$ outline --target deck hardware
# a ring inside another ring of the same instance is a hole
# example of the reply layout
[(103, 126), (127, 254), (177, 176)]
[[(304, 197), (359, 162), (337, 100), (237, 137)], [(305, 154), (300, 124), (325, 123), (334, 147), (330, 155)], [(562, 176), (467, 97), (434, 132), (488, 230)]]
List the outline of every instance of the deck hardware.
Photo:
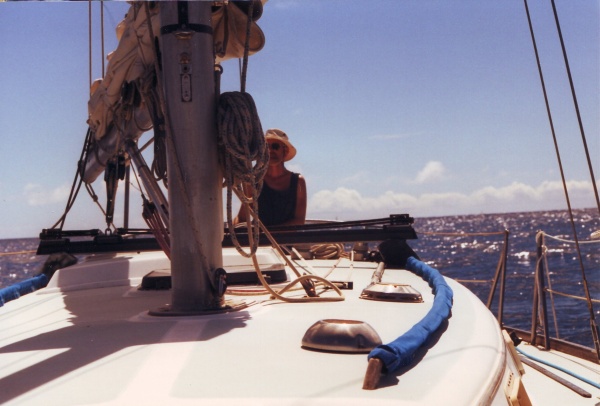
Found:
[(387, 301), (416, 302), (423, 302), (422, 295), (415, 289), (411, 285), (398, 283), (383, 283), (381, 282), (385, 269), (386, 263), (380, 262), (372, 275), (371, 282), (362, 292), (360, 298), (365, 299)]
[(189, 20), (188, 4), (185, 2), (179, 2), (178, 7), (178, 23), (167, 25), (161, 27), (161, 35), (164, 35), (173, 33), (180, 39), (189, 39), (194, 32), (198, 33), (213, 34), (212, 26), (204, 24), (190, 23)]
[(510, 406), (532, 406), (531, 402), (519, 375), (509, 371), (507, 371), (508, 375), (506, 385), (504, 389), (505, 394)]
[(192, 69), (191, 58), (189, 54), (185, 52), (180, 54), (179, 68), (180, 67), (181, 94), (182, 102), (192, 102), (192, 77), (191, 79)]
[(217, 268), (214, 274), (216, 283), (217, 293), (218, 296), (222, 296), (224, 295), (227, 288), (227, 275), (226, 271), (222, 268)]
[(374, 348), (382, 343), (381, 339), (376, 331), (366, 322), (354, 320), (332, 319), (323, 319), (313, 324), (306, 332), (302, 340), (302, 348), (331, 352), (352, 353), (368, 353)]
[(354, 260), (359, 261), (363, 261), (367, 259), (369, 252), (369, 248), (367, 243), (365, 242), (356, 242), (353, 246)]
[(405, 284), (385, 283), (377, 283), (365, 288), (361, 294), (361, 298), (365, 299), (385, 301), (390, 301), (409, 302), (418, 303), (423, 302), (422, 295), (410, 285)]
[(331, 283), (337, 286), (339, 289), (344, 290), (353, 290), (353, 281), (336, 281), (332, 280)]
[[(404, 268), (409, 257), (413, 257), (419, 260), (418, 256), (406, 242), (405, 240), (397, 239), (389, 239), (382, 242), (378, 247), (380, 253), (383, 258), (386, 265), (391, 268), (394, 267)], [(390, 230), (397, 226), (391, 226), (387, 228)]]
[(155, 270), (149, 273), (143, 277), (139, 290), (170, 290), (172, 286), (171, 283), (171, 274), (170, 269), (165, 269), (161, 270)]

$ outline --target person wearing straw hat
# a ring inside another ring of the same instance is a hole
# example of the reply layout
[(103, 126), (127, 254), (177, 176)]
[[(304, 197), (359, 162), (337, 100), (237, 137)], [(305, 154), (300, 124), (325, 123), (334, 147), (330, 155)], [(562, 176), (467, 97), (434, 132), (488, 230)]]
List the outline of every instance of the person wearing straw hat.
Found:
[[(296, 154), (296, 149), (290, 142), (286, 133), (279, 129), (268, 129), (265, 134), (265, 139), (269, 149), (269, 166), (264, 178), (263, 186), (258, 199), (259, 217), (265, 226), (286, 225), (299, 225), (305, 223), (307, 200), (306, 183), (304, 178), (298, 173), (294, 173), (285, 168), (284, 163), (292, 159)], [(234, 223), (246, 222), (246, 213), (242, 206)]]

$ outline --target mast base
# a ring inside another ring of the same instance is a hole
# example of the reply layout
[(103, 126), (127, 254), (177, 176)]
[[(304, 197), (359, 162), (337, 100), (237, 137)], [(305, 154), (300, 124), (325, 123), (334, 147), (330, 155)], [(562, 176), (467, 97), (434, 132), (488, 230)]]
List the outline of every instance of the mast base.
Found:
[(169, 304), (156, 309), (148, 311), (148, 315), (160, 317), (175, 317), (198, 316), (220, 314), (239, 311), (245, 309), (254, 304), (254, 302), (240, 301), (227, 300), (223, 306), (219, 308), (200, 309), (190, 310), (173, 310)]

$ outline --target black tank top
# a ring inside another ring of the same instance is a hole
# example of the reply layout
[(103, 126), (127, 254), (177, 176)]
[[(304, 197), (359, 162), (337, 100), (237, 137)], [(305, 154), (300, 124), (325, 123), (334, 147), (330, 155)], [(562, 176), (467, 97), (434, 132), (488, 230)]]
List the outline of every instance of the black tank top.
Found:
[(297, 197), (297, 188), (299, 173), (292, 173), (291, 175), (289, 188), (285, 190), (277, 190), (270, 188), (265, 182), (258, 199), (259, 209), (259, 216), (264, 225), (269, 226), (281, 224), (293, 218), (295, 214)]

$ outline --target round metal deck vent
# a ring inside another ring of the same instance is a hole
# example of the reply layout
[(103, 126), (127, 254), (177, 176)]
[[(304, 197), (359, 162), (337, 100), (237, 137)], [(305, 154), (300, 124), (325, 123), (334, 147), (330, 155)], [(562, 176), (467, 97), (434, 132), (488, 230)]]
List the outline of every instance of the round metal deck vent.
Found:
[(317, 322), (310, 327), (306, 332), (302, 340), (302, 346), (309, 349), (332, 352), (355, 353), (368, 353), (374, 348), (382, 343), (378, 334), (368, 323), (354, 320), (325, 319)]

